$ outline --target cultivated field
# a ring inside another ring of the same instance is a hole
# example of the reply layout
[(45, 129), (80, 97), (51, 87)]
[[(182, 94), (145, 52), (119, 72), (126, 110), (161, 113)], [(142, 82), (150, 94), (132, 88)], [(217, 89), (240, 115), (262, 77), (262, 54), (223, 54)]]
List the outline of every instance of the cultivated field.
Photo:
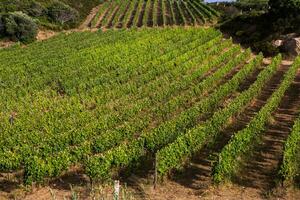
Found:
[(34, 43), (24, 48), (16, 47), (0, 51), (0, 100), (0, 170), (3, 183), (27, 184), (44, 182), (61, 176), (74, 168), (80, 173), (85, 174), (94, 181), (114, 179), (134, 174), (137, 169), (153, 174), (156, 170), (159, 179), (185, 166), (196, 157), (203, 167), (200, 181), (206, 182), (212, 180), (217, 183), (232, 181), (241, 185), (248, 184), (269, 191), (284, 178), (289, 183), (298, 182), (300, 170), (300, 142), (298, 113), (300, 100), (300, 58), (296, 59), (292, 65), (283, 64), (280, 54), (272, 59), (270, 64), (264, 64), (262, 55), (253, 55), (250, 50), (244, 50), (230, 40), (223, 38), (220, 32), (212, 28), (173, 28), (157, 29), (148, 29), (110, 31), (94, 33), (85, 32), (66, 35), (62, 34), (46, 41)]
[(215, 10), (198, 0), (187, 0), (183, 1), (165, 0), (125, 0), (121, 1), (109, 0), (111, 1), (106, 1), (100, 5), (94, 10), (86, 24), (88, 27), (95, 28), (119, 28), (142, 27), (169, 26), (177, 25), (180, 26), (187, 26), (202, 25), (206, 23), (210, 23), (214, 21), (219, 14)]

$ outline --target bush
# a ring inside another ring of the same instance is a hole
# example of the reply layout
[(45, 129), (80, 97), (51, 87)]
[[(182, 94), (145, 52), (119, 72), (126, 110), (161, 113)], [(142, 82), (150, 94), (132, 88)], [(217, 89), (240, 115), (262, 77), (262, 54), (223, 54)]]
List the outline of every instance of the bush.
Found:
[(27, 14), (34, 17), (39, 17), (46, 14), (46, 10), (40, 3), (33, 1), (32, 1), (27, 4), (25, 9), (24, 9)]
[(300, 11), (300, 0), (270, 0), (269, 3), (270, 8), (271, 6), (271, 11), (276, 14), (284, 15), (291, 14), (298, 14)]
[(6, 13), (10, 12), (21, 11), (29, 15), (34, 17), (38, 17), (46, 14), (45, 9), (40, 3), (35, 1), (36, 0), (1, 0), (0, 3), (0, 12)]
[(265, 57), (266, 56), (274, 56), (278, 54), (279, 54), (279, 49), (277, 47), (273, 46), (271, 42), (267, 41), (260, 41), (262, 42), (258, 42), (254, 43), (253, 47), (255, 51), (262, 51)]
[(0, 15), (0, 37), (3, 37), (5, 32), (5, 26), (4, 21), (2, 15)]
[(19, 5), (19, 1), (15, 0), (1, 0), (0, 3), (0, 13), (4, 13), (16, 11), (18, 9)]
[(69, 6), (61, 2), (54, 2), (48, 9), (48, 16), (55, 22), (59, 23), (63, 25), (71, 25), (75, 24), (79, 16), (78, 11), (77, 11)]
[(28, 43), (34, 41), (36, 37), (38, 29), (37, 25), (32, 18), (25, 14), (21, 12), (14, 12), (12, 13), (4, 14), (2, 18), (4, 22), (5, 28), (4, 34), (9, 37), (13, 40), (16, 41), (22, 41), (20, 42)]

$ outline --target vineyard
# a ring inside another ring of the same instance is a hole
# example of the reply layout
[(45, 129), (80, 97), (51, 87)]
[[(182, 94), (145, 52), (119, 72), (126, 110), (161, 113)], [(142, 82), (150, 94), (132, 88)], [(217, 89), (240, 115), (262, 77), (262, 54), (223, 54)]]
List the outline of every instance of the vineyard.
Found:
[(190, 26), (201, 25), (213, 22), (215, 18), (219, 15), (218, 12), (213, 9), (199, 0), (123, 0), (107, 0), (96, 8), (95, 12), (89, 19), (86, 25), (91, 28), (119, 28), (142, 27), (172, 26), (174, 25), (181, 26)]
[[(215, 161), (209, 164), (208, 178), (220, 183), (242, 179), (245, 183), (266, 180), (267, 185), (261, 187), (272, 187), (273, 176), (280, 177), (290, 183), (299, 182), (300, 166), (299, 104), (300, 100), (300, 57), (290, 65), (283, 64), (281, 55), (275, 56), (268, 65), (261, 54), (253, 55), (249, 49), (245, 50), (228, 39), (224, 39), (221, 33), (213, 28), (178, 27), (159, 29), (123, 29), (118, 31), (110, 30), (95, 33), (85, 32), (59, 35), (46, 41), (30, 44), (26, 48), (14, 47), (0, 51), (0, 170), (2, 175), (16, 173), (23, 174), (18, 181), (25, 184), (40, 183), (61, 176), (75, 166), (94, 181), (105, 181), (120, 177), (123, 172), (134, 174), (136, 169), (145, 167), (144, 163), (152, 163), (150, 174), (155, 170), (159, 177), (165, 177), (175, 171), (183, 168), (197, 155), (206, 161), (213, 153)], [(260, 168), (256, 167), (262, 155), (269, 155), (268, 161), (260, 161)], [(115, 6), (110, 1), (102, 6)], [(251, 176), (254, 170), (259, 176)], [(116, 7), (115, 11), (122, 8)]]

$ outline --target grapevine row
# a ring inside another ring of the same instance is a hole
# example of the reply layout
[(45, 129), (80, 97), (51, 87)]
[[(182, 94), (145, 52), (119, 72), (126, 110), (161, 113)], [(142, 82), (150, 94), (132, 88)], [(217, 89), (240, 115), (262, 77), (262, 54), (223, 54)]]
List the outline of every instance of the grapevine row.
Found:
[(101, 4), (97, 13), (91, 23), (91, 28), (102, 28), (100, 27), (110, 28), (114, 27), (117, 28), (123, 28), (148, 26), (166, 26), (174, 24), (179, 25), (192, 25), (201, 24), (207, 21), (213, 21), (215, 17), (219, 16), (219, 13), (213, 9), (209, 6), (198, 0), (175, 1), (171, 0), (146, 0), (126, 1), (108, 0)]
[(162, 176), (168, 172), (172, 169), (181, 167), (185, 158), (190, 157), (194, 153), (198, 151), (209, 141), (216, 137), (221, 130), (221, 129), (225, 127), (231, 117), (243, 111), (245, 107), (259, 92), (262, 88), (266, 81), (270, 79), (273, 69), (279, 65), (278, 59), (277, 58), (269, 68), (263, 71), (256, 81), (250, 88), (239, 95), (226, 107), (218, 112), (214, 113), (213, 117), (203, 124), (201, 124), (192, 129), (186, 134), (177, 138), (173, 143), (169, 144), (157, 153), (158, 161), (158, 171)]
[(276, 91), (272, 95), (268, 100), (266, 104), (255, 116), (249, 123), (246, 128), (236, 133), (235, 135), (222, 151), (219, 156), (218, 162), (215, 167), (214, 179), (218, 182), (226, 180), (230, 180), (231, 178), (238, 169), (240, 160), (235, 158), (242, 158), (249, 155), (254, 146), (260, 141), (261, 135), (265, 129), (267, 123), (271, 117), (270, 113), (273, 113), (277, 107), (278, 107), (285, 92), (289, 87), (292, 83), (294, 79), (298, 69), (300, 65), (296, 62), (288, 71), (285, 75), (283, 80)]
[[(119, 140), (121, 140), (125, 139), (124, 137), (128, 138), (132, 137), (132, 134), (135, 133), (137, 128), (143, 128), (143, 126), (147, 126), (147, 125), (150, 121), (145, 115), (139, 116), (136, 118), (134, 115), (130, 116), (126, 113), (126, 117), (130, 117), (132, 122), (133, 123), (126, 123), (126, 126), (120, 128), (114, 131), (110, 131), (101, 134), (99, 139), (97, 140), (102, 143), (101, 144), (101, 145), (98, 143), (99, 148), (102, 147), (102, 151), (104, 147), (108, 147), (113, 144), (115, 145), (117, 144)], [(56, 149), (55, 147), (56, 146), (60, 148), (61, 148), (67, 144), (68, 139), (66, 138), (62, 138), (57, 140), (62, 141), (58, 143), (56, 142), (55, 146), (52, 146), (55, 141), (49, 143), (51, 148)], [(72, 141), (77, 141), (76, 143), (80, 143), (78, 141), (84, 141), (87, 136), (89, 132), (87, 132), (88, 130), (84, 131), (85, 132), (85, 136), (81, 135), (73, 135), (72, 133)], [(194, 76), (194, 78), (201, 75), (200, 71), (202, 71), (202, 75), (207, 69), (208, 71), (209, 67), (205, 67), (207, 68), (204, 68), (198, 72), (197, 76)], [(161, 95), (157, 95), (160, 99), (163, 93), (164, 95), (164, 91), (161, 91)], [(195, 65), (195, 61), (188, 64), (192, 67), (194, 63)], [(221, 45), (217, 49), (223, 48), (225, 47)], [(167, 93), (170, 97), (172, 93), (167, 92)], [(137, 105), (143, 105), (140, 101)], [(34, 174), (32, 169), (30, 174)], [(215, 53), (219, 52), (216, 48)], [(47, 156), (44, 157), (50, 158), (48, 154)], [(30, 163), (28, 164), (33, 164), (38, 165), (35, 163)], [(193, 79), (189, 79), (186, 81), (190, 81)], [(147, 104), (144, 105), (150, 105), (152, 104), (147, 103)], [(97, 139), (97, 136), (96, 135), (91, 138), (96, 137)], [(178, 89), (181, 87), (177, 88), (177, 87), (173, 89)], [(32, 178), (32, 176), (36, 177), (38, 176), (31, 175)], [(184, 82), (180, 83), (184, 85)], [(197, 93), (196, 93), (192, 95), (197, 95)], [(75, 138), (80, 138), (80, 140), (79, 140)], [(76, 155), (76, 157), (81, 157), (77, 155)], [(41, 167), (37, 169), (41, 169), (43, 167)], [(71, 151), (75, 150), (73, 148)], [(205, 58), (203, 57), (198, 57), (201, 58)], [(154, 92), (153, 90), (152, 93)], [(139, 118), (142, 117), (144, 118)]]
[[(151, 141), (150, 138), (156, 139), (155, 147), (151, 147), (158, 149), (161, 143), (171, 141), (172, 139), (171, 134), (175, 134), (175, 132), (179, 133), (190, 126), (195, 123), (200, 113), (205, 114), (200, 111), (201, 107), (204, 111), (208, 110), (208, 107), (214, 107), (224, 98), (220, 97), (216, 99), (217, 94), (224, 92), (224, 89), (216, 90), (216, 91), (212, 95), (206, 98), (206, 101), (201, 101), (193, 107), (184, 112), (174, 119), (163, 124), (151, 131), (142, 133), (141, 137), (129, 143), (125, 143), (109, 151), (102, 155), (91, 157), (86, 165), (87, 172), (91, 177), (98, 178), (103, 178), (109, 176), (110, 169), (114, 166), (115, 167), (126, 166), (142, 157), (145, 153), (145, 148), (150, 150), (151, 146), (149, 142)], [(244, 79), (234, 78), (232, 83), (236, 82), (238, 88), (239, 81), (243, 81)], [(241, 73), (240, 73), (234, 77), (241, 77)], [(166, 138), (158, 138), (164, 134)], [(217, 101), (210, 101), (215, 99)], [(225, 93), (224, 96), (228, 96)]]

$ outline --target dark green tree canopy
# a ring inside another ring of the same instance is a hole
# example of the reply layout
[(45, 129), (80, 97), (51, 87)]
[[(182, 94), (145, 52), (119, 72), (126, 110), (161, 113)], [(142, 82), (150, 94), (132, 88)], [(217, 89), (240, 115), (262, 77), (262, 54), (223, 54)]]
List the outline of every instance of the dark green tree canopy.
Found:
[(274, 13), (283, 15), (300, 14), (300, 0), (270, 0), (269, 2), (270, 8), (271, 6), (271, 11)]

